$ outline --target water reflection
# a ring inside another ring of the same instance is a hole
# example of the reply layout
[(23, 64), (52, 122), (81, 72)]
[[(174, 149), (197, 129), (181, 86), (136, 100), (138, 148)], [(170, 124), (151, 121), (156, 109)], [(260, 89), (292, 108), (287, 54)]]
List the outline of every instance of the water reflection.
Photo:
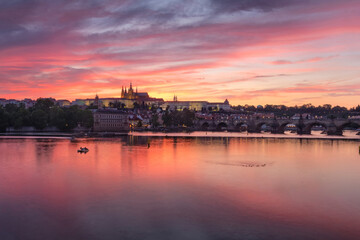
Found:
[(57, 140), (51, 139), (44, 139), (38, 138), (40, 139), (35, 139), (36, 143), (36, 155), (37, 163), (40, 164), (45, 163), (52, 160), (52, 155), (54, 151), (54, 149), (57, 144)]
[[(347, 141), (300, 139), (256, 139), (184, 137), (173, 138), (132, 136), (115, 139), (82, 139), (72, 142), (67, 139), (0, 139), (0, 227), (0, 239), (356, 239), (360, 237), (359, 227), (360, 221), (360, 192), (356, 185), (360, 178), (359, 143)], [(76, 153), (80, 146), (90, 148), (89, 154), (83, 155)]]

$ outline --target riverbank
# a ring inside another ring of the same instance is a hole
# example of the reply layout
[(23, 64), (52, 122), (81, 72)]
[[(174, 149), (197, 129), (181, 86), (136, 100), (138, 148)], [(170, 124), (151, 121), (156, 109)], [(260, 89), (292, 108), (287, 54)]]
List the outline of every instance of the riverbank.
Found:
[(33, 137), (40, 138), (44, 137), (55, 138), (105, 138), (129, 136), (150, 137), (202, 137), (206, 138), (217, 137), (242, 138), (256, 138), (279, 139), (313, 139), (336, 140), (347, 140), (360, 141), (360, 136), (356, 135), (357, 131), (344, 131), (344, 136), (330, 136), (316, 132), (310, 135), (299, 135), (295, 133), (287, 132), (283, 134), (259, 133), (233, 132), (204, 132), (200, 131), (190, 132), (170, 132), (166, 133), (162, 132), (155, 132), (151, 131), (147, 132), (141, 131), (143, 132), (133, 132), (125, 133), (127, 132), (117, 133), (113, 132), (93, 133), (89, 133), (81, 134), (77, 133), (55, 132), (27, 132), (5, 133), (0, 133), (0, 138), (10, 138)]
[(73, 133), (59, 132), (9, 132), (5, 133), (0, 133), (0, 136), (4, 137), (11, 136), (15, 136), (13, 137), (20, 136), (18, 137), (25, 136), (32, 136), (37, 137), (35, 136), (44, 137), (72, 137), (73, 135)]
[(111, 137), (126, 136), (129, 134), (126, 132), (91, 132), (87, 133), (65, 132), (9, 132), (5, 133), (0, 133), (0, 137), (19, 137), (23, 136), (36, 137), (66, 137), (71, 138), (73, 137), (78, 138), (89, 137), (94, 138), (99, 137)]

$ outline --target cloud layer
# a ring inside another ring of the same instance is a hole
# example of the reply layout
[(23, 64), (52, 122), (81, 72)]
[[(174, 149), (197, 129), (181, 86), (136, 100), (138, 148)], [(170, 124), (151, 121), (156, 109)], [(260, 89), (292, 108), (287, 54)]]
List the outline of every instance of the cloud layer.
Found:
[[(121, 86), (133, 81), (140, 89), (149, 91), (151, 95), (168, 99), (175, 93), (182, 99), (207, 99), (217, 101), (227, 98), (234, 104), (281, 104), (302, 104), (301, 99), (317, 104), (328, 103), (352, 106), (360, 93), (353, 88), (360, 83), (358, 63), (360, 51), (360, 17), (357, 11), (360, 7), (360, 3), (354, 0), (336, 1), (315, 0), (311, 1), (281, 0), (268, 1), (264, 0), (184, 0), (146, 0), (141, 1), (89, 0), (74, 1), (66, 0), (10, 0), (0, 2), (0, 97), (16, 98), (48, 96), (73, 99), (83, 97), (92, 97), (96, 92), (101, 96), (119, 96)], [(328, 91), (314, 91), (314, 86), (331, 87)]]

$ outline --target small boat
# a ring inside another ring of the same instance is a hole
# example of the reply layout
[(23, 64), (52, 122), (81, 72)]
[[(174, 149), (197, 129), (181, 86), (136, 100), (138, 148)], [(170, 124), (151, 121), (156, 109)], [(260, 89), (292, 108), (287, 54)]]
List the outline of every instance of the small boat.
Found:
[(85, 148), (80, 147), (80, 149), (76, 151), (79, 153), (86, 153), (90, 150), (88, 148), (84, 147)]

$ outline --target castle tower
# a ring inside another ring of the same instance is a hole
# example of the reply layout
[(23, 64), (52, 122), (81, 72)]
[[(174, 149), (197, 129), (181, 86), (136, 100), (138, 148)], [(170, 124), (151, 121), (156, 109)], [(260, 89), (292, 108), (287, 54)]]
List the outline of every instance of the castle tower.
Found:
[(99, 105), (99, 98), (97, 94), (96, 94), (94, 102), (94, 106), (99, 107), (100, 103)]
[(132, 82), (130, 82), (130, 87), (128, 91), (129, 97), (131, 100), (133, 97), (133, 93)]
[(126, 98), (131, 99), (135, 99), (135, 96), (134, 91), (132, 87), (132, 82), (130, 82), (130, 87), (128, 91), (128, 97)]

